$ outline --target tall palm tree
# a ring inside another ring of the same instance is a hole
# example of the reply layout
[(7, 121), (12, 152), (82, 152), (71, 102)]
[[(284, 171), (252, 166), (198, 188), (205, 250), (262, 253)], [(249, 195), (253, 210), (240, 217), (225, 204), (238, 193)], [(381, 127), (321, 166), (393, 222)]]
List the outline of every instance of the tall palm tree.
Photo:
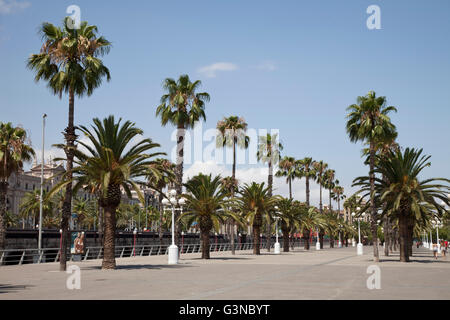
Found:
[[(144, 199), (137, 179), (148, 176), (149, 168), (154, 162), (154, 158), (165, 153), (145, 153), (159, 146), (150, 139), (143, 139), (132, 145), (132, 139), (137, 138), (143, 134), (142, 130), (136, 127), (134, 123), (127, 121), (121, 124), (121, 119), (116, 122), (113, 115), (101, 121), (97, 118), (93, 119), (94, 124), (92, 126), (93, 132), (84, 126), (80, 126), (79, 130), (88, 138), (88, 144), (81, 139), (76, 141), (88, 151), (85, 153), (79, 150), (75, 150), (75, 162), (77, 166), (73, 168), (71, 173), (67, 172), (63, 177), (63, 181), (53, 189), (56, 190), (75, 180), (74, 191), (93, 181), (100, 187), (100, 204), (105, 215), (104, 256), (101, 269), (115, 269), (115, 245), (116, 211), (121, 201), (123, 191), (131, 199), (131, 190), (135, 191), (140, 201), (144, 204)], [(68, 180), (72, 173), (75, 179)]]
[(393, 111), (397, 111), (396, 107), (390, 106), (386, 107), (386, 97), (377, 97), (375, 91), (371, 91), (365, 96), (359, 96), (357, 99), (357, 104), (350, 105), (348, 109), (346, 129), (352, 142), (364, 141), (369, 143), (370, 170), (369, 172), (372, 196), (370, 200), (371, 223), (374, 248), (374, 261), (378, 263), (379, 257), (377, 235), (377, 209), (375, 205), (374, 193), (375, 189), (375, 175), (373, 171), (375, 166), (375, 157), (376, 153), (375, 146), (376, 141), (382, 137), (390, 134), (395, 131), (395, 127), (391, 122), (388, 114)]
[(344, 189), (343, 187), (339, 185), (339, 180), (335, 180), (335, 185), (332, 191), (332, 195), (333, 199), (337, 202), (338, 206), (338, 214), (340, 217), (341, 213), (340, 201), (345, 199), (346, 197), (344, 193)]
[(15, 127), (10, 123), (6, 123), (0, 122), (0, 249), (5, 249), (5, 243), (6, 232), (5, 221), (5, 217), (7, 210), (7, 194), (9, 185), (8, 180), (12, 174), (22, 170), (24, 162), (30, 161), (35, 154), (33, 149), (28, 141), (26, 132), (23, 128)]
[[(266, 134), (268, 135), (258, 137), (257, 159), (263, 163), (268, 163), (268, 196), (272, 198), (273, 190), (273, 166), (279, 163), (281, 157), (279, 153), (283, 150), (283, 146), (279, 140), (278, 134)], [(271, 229), (270, 220), (268, 220), (266, 228), (267, 249), (270, 253), (271, 239), (271, 235), (270, 231)]]
[(239, 192), (240, 196), (236, 199), (237, 203), (237, 206), (242, 213), (243, 217), (252, 227), (254, 248), (253, 246), (253, 254), (258, 255), (260, 254), (260, 234), (264, 219), (270, 226), (271, 214), (278, 199), (278, 197), (274, 197), (269, 194), (269, 188), (265, 187), (264, 183), (258, 184), (254, 182), (250, 185), (246, 183)]
[(188, 219), (187, 225), (192, 225), (193, 222), (197, 222), (200, 228), (202, 247), (202, 259), (210, 259), (210, 233), (213, 228), (218, 231), (227, 214), (227, 205), (230, 200), (227, 197), (226, 191), (222, 187), (222, 179), (220, 175), (213, 178), (209, 175), (200, 174), (190, 179), (185, 185), (188, 194), (182, 195), (186, 200), (186, 209), (179, 219)]
[[(236, 116), (229, 116), (231, 117), (225, 118), (217, 123), (218, 134), (216, 138), (217, 143), (218, 147), (232, 147), (233, 151), (233, 158), (232, 175), (231, 177), (232, 181), (236, 181), (236, 148), (247, 149), (249, 145), (250, 139), (246, 134), (248, 124), (246, 123), (244, 118)], [(232, 254), (235, 255), (235, 223), (233, 219), (231, 222), (231, 242)], [(237, 185), (231, 188), (231, 198), (234, 198), (235, 193), (237, 189)]]
[(286, 177), (286, 183), (288, 184), (289, 188), (289, 198), (293, 200), (292, 191), (292, 181), (296, 178), (298, 177), (297, 162), (295, 159), (296, 158), (285, 156), (280, 161), (278, 166), (279, 168), (275, 175), (277, 177)]
[[(447, 195), (450, 191), (450, 180), (443, 178), (435, 178), (420, 180), (419, 176), (423, 169), (431, 165), (430, 156), (422, 155), (422, 149), (407, 148), (404, 152), (398, 151), (390, 153), (388, 157), (375, 156), (375, 166), (373, 173), (383, 175), (386, 179), (375, 178), (374, 193), (374, 202), (378, 205), (382, 204), (382, 215), (398, 220), (400, 239), (400, 261), (408, 263), (412, 242), (413, 232), (415, 224), (427, 225), (431, 217), (440, 217), (449, 212), (445, 206), (450, 204), (450, 200)], [(370, 197), (372, 193), (371, 177), (357, 177), (352, 185), (360, 187), (364, 197)]]
[[(32, 54), (28, 60), (28, 67), (36, 73), (35, 81), (44, 80), (53, 94), (58, 95), (61, 99), (63, 92), (69, 94), (69, 109), (68, 124), (64, 134), (66, 145), (65, 151), (66, 157), (66, 172), (72, 172), (75, 143), (76, 137), (74, 123), (74, 114), (75, 94), (80, 98), (85, 95), (90, 96), (101, 84), (104, 77), (110, 81), (110, 72), (99, 57), (109, 52), (112, 44), (101, 36), (97, 36), (98, 28), (94, 25), (90, 25), (85, 21), (81, 23), (79, 29), (69, 27), (73, 22), (70, 17), (66, 17), (63, 28), (61, 28), (45, 21), (39, 29), (44, 41), (39, 54)], [(71, 213), (72, 197), (73, 193), (71, 183), (66, 186), (61, 227), (63, 231), (62, 238), (60, 266), (61, 271), (66, 270), (66, 252), (69, 234), (68, 229), (68, 223)]]
[(298, 160), (297, 166), (298, 170), (298, 174), (300, 178), (303, 177), (305, 178), (306, 190), (306, 203), (309, 208), (310, 205), (310, 185), (309, 183), (310, 179), (316, 180), (316, 172), (314, 166), (315, 161), (312, 158), (308, 157), (303, 158), (305, 159)]
[(335, 170), (331, 169), (329, 169), (325, 172), (324, 179), (324, 184), (325, 188), (329, 190), (329, 210), (332, 211), (332, 190), (335, 186)]
[[(184, 153), (184, 145), (185, 131), (194, 127), (197, 122), (202, 119), (206, 122), (205, 105), (210, 99), (209, 94), (205, 92), (201, 93), (197, 93), (202, 81), (198, 80), (191, 82), (188, 75), (181, 75), (177, 81), (171, 78), (166, 78), (163, 84), (163, 88), (166, 92), (161, 98), (161, 103), (156, 110), (156, 116), (160, 117), (163, 127), (169, 123), (177, 127), (177, 154), (175, 174), (176, 174), (176, 182), (175, 187), (179, 197), (182, 193), (182, 188)], [(179, 237), (180, 231), (177, 223), (175, 226), (175, 243), (179, 245)], [(178, 221), (179, 212), (175, 212), (175, 221)]]
[[(310, 205), (310, 179), (316, 180), (316, 172), (314, 166), (315, 161), (310, 157), (306, 157), (297, 161), (297, 166), (298, 174), (297, 174), (300, 178), (305, 177), (306, 193), (306, 204), (308, 208)], [(302, 233), (304, 241), (304, 249), (308, 251), (310, 247), (309, 243), (310, 233), (310, 229), (302, 229)]]

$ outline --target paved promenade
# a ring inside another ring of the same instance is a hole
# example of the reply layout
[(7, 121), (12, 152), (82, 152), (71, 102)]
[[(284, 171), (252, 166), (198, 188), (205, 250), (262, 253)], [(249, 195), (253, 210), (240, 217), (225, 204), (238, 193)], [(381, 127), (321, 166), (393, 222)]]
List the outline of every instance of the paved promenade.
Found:
[(366, 283), (371, 274), (367, 274), (367, 269), (372, 263), (370, 247), (365, 247), (363, 256), (356, 256), (356, 247), (330, 249), (305, 251), (301, 249), (278, 256), (265, 252), (260, 256), (253, 256), (250, 251), (238, 252), (233, 257), (230, 252), (218, 253), (212, 252), (212, 259), (208, 261), (199, 259), (199, 254), (183, 254), (178, 265), (172, 266), (167, 265), (167, 256), (155, 256), (117, 259), (118, 270), (112, 271), (104, 271), (100, 270), (101, 260), (73, 263), (81, 267), (81, 290), (69, 290), (66, 286), (66, 281), (69, 275), (63, 272), (57, 272), (59, 265), (54, 263), (36, 265), (0, 266), (0, 300), (11, 299), (189, 299), (197, 300), (221, 299), (286, 299), (290, 300), (309, 299), (450, 299), (450, 257), (434, 259), (428, 249), (418, 249), (409, 264), (398, 262), (398, 254), (388, 257), (381, 256), (381, 262), (377, 264), (381, 271), (381, 289), (368, 290)]

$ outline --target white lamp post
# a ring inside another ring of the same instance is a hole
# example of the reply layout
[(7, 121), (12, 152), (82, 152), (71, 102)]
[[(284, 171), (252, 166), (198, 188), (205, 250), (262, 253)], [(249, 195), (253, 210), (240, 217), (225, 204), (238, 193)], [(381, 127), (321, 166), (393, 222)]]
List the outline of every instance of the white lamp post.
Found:
[(430, 228), (430, 237), (429, 246), (429, 250), (431, 250), (432, 252), (433, 248), (433, 242), (432, 235), (432, 231)]
[(316, 250), (320, 250), (320, 246), (319, 235), (319, 230), (317, 227), (317, 231), (316, 244)]
[[(176, 190), (173, 189), (168, 192), (167, 196), (168, 196), (170, 200), (166, 199), (168, 198), (163, 199), (162, 204), (167, 207), (170, 206), (172, 211), (172, 243), (169, 247), (168, 258), (168, 264), (172, 265), (178, 263), (178, 248), (175, 243), (175, 210), (180, 210), (182, 213), (182, 207), (185, 203), (184, 197), (178, 200), (176, 197), (177, 193)], [(174, 208), (178, 206), (181, 208)]]
[(341, 248), (342, 248), (341, 235), (341, 230), (342, 226), (343, 225), (339, 224), (339, 238), (338, 247)]
[[(275, 216), (276, 224), (276, 242), (274, 246), (274, 254), (280, 254), (280, 245), (278, 237), (278, 220), (281, 219), (277, 216), (276, 218)], [(275, 208), (277, 214), (279, 213), (278, 211), (279, 209), (276, 205)]]
[(42, 244), (42, 229), (43, 209), (43, 189), (44, 179), (43, 175), (44, 171), (44, 149), (45, 143), (44, 145), (45, 124), (45, 118), (48, 116), (45, 114), (43, 114), (43, 118), (42, 137), (42, 146), (41, 169), (40, 198), (39, 220), (39, 225), (38, 244), (38, 248), (39, 254), (41, 254)]
[(431, 222), (434, 224), (432, 225), (436, 227), (437, 241), (438, 253), (441, 253), (441, 250), (439, 238), (439, 228), (442, 227), (442, 224), (437, 218)]
[[(360, 217), (357, 217), (358, 225), (358, 238), (357, 251), (357, 255), (363, 255), (363, 246), (361, 242), (360, 222)], [(355, 211), (354, 213), (353, 211), (352, 216), (355, 217), (356, 215)], [(365, 215), (365, 213), (362, 213), (363, 218)], [(358, 206), (357, 211), (361, 210), (360, 209)]]

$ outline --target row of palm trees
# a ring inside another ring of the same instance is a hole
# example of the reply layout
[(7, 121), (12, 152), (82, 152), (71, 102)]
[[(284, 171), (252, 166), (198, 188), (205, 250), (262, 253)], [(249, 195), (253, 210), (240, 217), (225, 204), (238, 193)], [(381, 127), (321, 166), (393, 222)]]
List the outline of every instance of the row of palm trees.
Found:
[[(407, 262), (412, 254), (412, 247), (414, 234), (420, 238), (422, 232), (431, 228), (431, 220), (448, 218), (448, 207), (450, 203), (450, 180), (445, 178), (438, 178), (424, 179), (420, 177), (424, 169), (431, 165), (430, 156), (422, 155), (423, 149), (407, 148), (401, 148), (396, 141), (398, 134), (388, 115), (398, 110), (394, 107), (386, 105), (386, 97), (376, 96), (375, 92), (371, 91), (365, 96), (357, 97), (357, 104), (349, 105), (348, 110), (346, 129), (352, 142), (363, 141), (367, 147), (363, 151), (363, 157), (367, 157), (364, 163), (369, 165), (369, 175), (356, 178), (352, 185), (361, 188), (358, 192), (361, 196), (358, 201), (360, 208), (359, 215), (363, 212), (370, 212), (370, 219), (372, 235), (374, 246), (374, 261), (379, 261), (377, 232), (379, 224), (383, 224), (385, 242), (393, 242), (393, 234), (397, 229), (400, 242), (400, 261)], [(389, 254), (389, 244), (385, 248), (385, 254)]]

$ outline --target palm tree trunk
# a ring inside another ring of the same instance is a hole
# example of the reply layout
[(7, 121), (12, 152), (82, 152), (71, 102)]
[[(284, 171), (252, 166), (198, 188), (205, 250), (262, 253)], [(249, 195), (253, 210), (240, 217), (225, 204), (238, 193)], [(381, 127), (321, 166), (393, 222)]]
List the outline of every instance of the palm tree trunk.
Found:
[(289, 193), (291, 201), (293, 199), (292, 194), (292, 180), (289, 176)]
[(375, 152), (375, 145), (371, 140), (370, 145), (370, 182), (371, 196), (370, 200), (371, 212), (371, 227), (373, 243), (373, 248), (374, 262), (379, 262), (378, 242), (377, 233), (377, 210), (375, 206), (374, 192), (375, 190), (375, 175), (373, 171), (374, 170)]
[(309, 176), (308, 177), (309, 173), (310, 172), (306, 172), (306, 203), (309, 209), (310, 203), (310, 191)]
[(201, 232), (202, 246), (202, 254), (201, 258), (204, 259), (210, 259), (210, 242), (209, 229), (208, 231), (204, 230), (201, 229), (200, 232)]
[(383, 226), (385, 242), (384, 248), (384, 252), (385, 256), (389, 256), (390, 238), (390, 230), (388, 218), (385, 215), (384, 220), (384, 228)]
[[(67, 246), (69, 242), (69, 227), (68, 223), (71, 215), (72, 205), (72, 183), (68, 183), (66, 187), (65, 192), (64, 201), (62, 209), (62, 218), (61, 222), (62, 236), (60, 260), (60, 271), (66, 271), (67, 251)], [(72, 173), (74, 153), (73, 150), (74, 146), (74, 142), (76, 139), (74, 124), (74, 90), (70, 88), (69, 97), (69, 111), (68, 126), (65, 130), (66, 149), (65, 150), (67, 160), (66, 163), (66, 171), (68, 172), (67, 179), (70, 180), (72, 179)]]
[(406, 247), (409, 245), (408, 236), (408, 220), (406, 216), (402, 213), (399, 218), (399, 223), (400, 243), (400, 261), (403, 262), (409, 262), (408, 248)]
[(283, 221), (281, 222), (281, 226), (283, 237), (283, 252), (289, 252), (289, 231), (287, 225), (285, 221)]
[(309, 250), (310, 248), (310, 230), (308, 228), (304, 228), (302, 234), (305, 243), (304, 244), (304, 248), (305, 250)]
[(160, 245), (162, 245), (163, 239), (162, 225), (163, 221), (163, 214), (164, 210), (162, 205), (163, 195), (164, 194), (160, 193), (158, 199), (159, 220), (158, 229), (158, 233), (159, 241)]
[[(233, 187), (231, 195), (232, 199), (234, 199), (234, 195), (235, 191), (234, 188), (234, 184), (236, 172), (236, 138), (234, 138), (233, 141), (233, 158), (232, 177)], [(231, 221), (231, 228), (230, 232), (231, 236), (231, 251), (232, 255), (235, 255), (235, 223), (233, 219)]]
[(5, 249), (6, 245), (6, 225), (5, 227), (6, 222), (5, 220), (7, 208), (7, 196), (8, 182), (6, 181), (1, 181), (0, 184), (0, 249)]
[(253, 250), (253, 254), (258, 255), (260, 255), (260, 226), (258, 225), (253, 225), (253, 244), (254, 242)]
[[(269, 167), (268, 186), (269, 188), (268, 193), (269, 197), (272, 197), (273, 177), (273, 168), (272, 163), (273, 162), (269, 161)], [(270, 218), (269, 218), (267, 223), (266, 230), (266, 239), (267, 251), (270, 252), (271, 242), (271, 227)]]
[(319, 210), (321, 214), (323, 213), (322, 198), (322, 186), (321, 182), (319, 182), (320, 192), (320, 199), (319, 206)]
[[(177, 131), (177, 157), (176, 170), (175, 168), (176, 174), (176, 185), (175, 187), (179, 197), (182, 193), (182, 184), (183, 174), (184, 152), (184, 147), (185, 129), (183, 124), (179, 124)], [(180, 222), (175, 223), (175, 243), (180, 249)], [(181, 211), (176, 210), (174, 216), (175, 221), (178, 221), (179, 216)]]
[(105, 221), (104, 249), (104, 255), (102, 263), (102, 269), (116, 269), (115, 252), (115, 240), (116, 220), (115, 216), (116, 214), (116, 210), (117, 206), (110, 205), (104, 207)]

